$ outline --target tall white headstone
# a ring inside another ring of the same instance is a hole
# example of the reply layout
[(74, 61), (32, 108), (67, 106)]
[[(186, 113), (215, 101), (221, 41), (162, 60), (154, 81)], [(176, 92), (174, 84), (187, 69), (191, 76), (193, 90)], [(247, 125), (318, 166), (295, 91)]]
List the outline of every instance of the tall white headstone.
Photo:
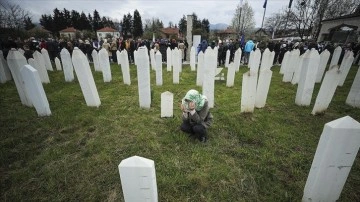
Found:
[(343, 86), (344, 83), (351, 67), (354, 59), (353, 54), (352, 52), (348, 54), (343, 58), (340, 68), (341, 74), (341, 76), (338, 86)]
[(155, 166), (154, 161), (152, 160), (137, 156), (134, 156), (129, 158), (122, 160), (118, 166), (120, 175), (121, 183), (124, 197), (124, 201), (131, 202), (140, 201), (153, 202), (157, 202), (158, 200), (157, 188)]
[(129, 85), (131, 84), (130, 73), (129, 65), (128, 54), (125, 48), (122, 52), (121, 50), (120, 57), (121, 67), (123, 78), (124, 85), (125, 84)]
[(198, 86), (202, 86), (203, 81), (204, 69), (204, 54), (201, 50), (200, 53), (198, 55), (198, 61), (197, 70), (196, 85)]
[(249, 71), (243, 74), (242, 88), (241, 99), (241, 113), (253, 113), (254, 109), (256, 96), (257, 82), (257, 73), (253, 71)]
[(241, 57), (242, 53), (241, 48), (239, 48), (235, 51), (234, 58), (234, 63), (236, 70), (236, 72), (238, 72), (240, 67)]
[(260, 70), (259, 76), (256, 93), (255, 106), (257, 108), (262, 108), (265, 106), (271, 81), (272, 73), (272, 71), (268, 69), (264, 68), (266, 69)]
[(38, 116), (50, 116), (51, 112), (47, 98), (42, 84), (38, 73), (36, 69), (29, 65), (26, 65), (22, 68), (21, 68), (20, 72), (22, 76), (25, 88), (30, 99), (37, 112)]
[[(305, 53), (301, 55), (300, 55), (297, 66), (295, 63), (295, 69), (291, 82), (293, 85), (298, 84), (298, 83), (300, 79), (302, 68), (304, 66), (302, 66), (304, 58), (304, 54), (305, 55), (307, 54)], [(306, 51), (311, 51), (309, 50), (308, 50)]]
[(107, 50), (104, 48), (102, 48), (99, 52), (99, 60), (100, 68), (102, 69), (103, 77), (104, 82), (110, 82), (112, 80), (110, 64), (109, 57)]
[(138, 52), (136, 49), (133, 54), (134, 54), (134, 64), (137, 65), (138, 57)]
[(235, 68), (234, 63), (230, 63), (228, 66), (228, 70), (227, 74), (226, 85), (227, 87), (231, 87), (234, 86), (235, 74), (235, 70), (236, 72)]
[(150, 61), (152, 70), (156, 70), (156, 64), (155, 57), (155, 53), (154, 49), (151, 49), (150, 52)]
[[(28, 60), (28, 64), (29, 64), (38, 71), (36, 72), (38, 73), (42, 83), (50, 83), (50, 82), (47, 71), (45, 68), (45, 67), (40, 66), (38, 62), (36, 62), (38, 61), (32, 58), (29, 58)], [(40, 52), (39, 54), (41, 55)]]
[(25, 52), (22, 48), (19, 48), (18, 50), (23, 56)]
[(150, 109), (151, 103), (151, 95), (150, 76), (150, 69), (149, 62), (145, 61), (148, 60), (147, 56), (147, 49), (143, 47), (139, 47), (137, 55), (138, 53), (137, 72), (138, 83), (139, 101), (140, 107), (143, 108)]
[(316, 83), (320, 83), (321, 81), (325, 70), (329, 59), (330, 57), (330, 52), (328, 50), (324, 50), (320, 55), (320, 61), (317, 74), (316, 77)]
[(60, 71), (62, 70), (61, 63), (58, 57), (55, 57), (55, 62), (56, 68), (59, 72)]
[(349, 93), (346, 100), (346, 104), (351, 105), (349, 106), (360, 108), (360, 74), (360, 69), (359, 67), (355, 77)]
[[(40, 75), (41, 80), (44, 82), (48, 80), (49, 80), (48, 77), (47, 68), (46, 70), (45, 61), (43, 56), (39, 51), (35, 51), (34, 50), (33, 57), (37, 64), (37, 66), (33, 66), (34, 68), (38, 70), (38, 72)], [(46, 80), (43, 78), (47, 77), (47, 79)]]
[(324, 79), (322, 83), (318, 94), (315, 103), (312, 113), (313, 115), (321, 113), (325, 111), (328, 107), (334, 95), (335, 91), (337, 87), (337, 83), (338, 83), (341, 77), (341, 73), (338, 68), (338, 66), (333, 66), (333, 68), (327, 71), (325, 75)]
[(180, 65), (178, 61), (179, 55), (180, 52), (179, 52), (177, 48), (176, 47), (173, 51), (172, 49), (172, 54), (171, 58), (172, 57), (173, 73), (173, 84), (179, 84), (180, 69)]
[(306, 202), (323, 201), (336, 201), (338, 200), (357, 154), (360, 146), (360, 123), (349, 116), (347, 116), (325, 124), (323, 131), (320, 138), (305, 186), (302, 201)]
[(193, 35), (193, 47), (195, 47), (195, 50), (201, 42), (201, 35)]
[(300, 106), (309, 106), (311, 102), (312, 95), (315, 83), (316, 75), (320, 60), (320, 57), (317, 51), (318, 50), (313, 49), (305, 55), (304, 58), (302, 66), (301, 74), (297, 90), (295, 101), (296, 104)]
[(99, 62), (99, 58), (98, 53), (95, 49), (92, 51), (92, 55), (94, 66), (95, 71), (99, 71), (101, 72), (102, 70)]
[(166, 91), (161, 94), (161, 117), (173, 117), (173, 93)]
[(89, 64), (87, 58), (81, 50), (77, 47), (75, 47), (73, 51), (72, 58), (72, 60), (77, 77), (79, 81), (80, 86), (86, 102), (87, 106), (92, 106), (99, 107), (101, 103), (98, 93)]
[(41, 53), (43, 57), (45, 62), (45, 66), (47, 70), (52, 71), (53, 71), (53, 69), (50, 59), (49, 55), (47, 50), (43, 48), (42, 50), (41, 48)]
[(204, 65), (203, 72), (204, 72), (203, 77), (202, 94), (206, 96), (208, 100), (208, 106), (213, 109), (215, 100), (214, 101), (215, 79), (215, 71), (217, 66), (217, 62), (216, 51), (215, 51), (210, 48), (209, 48), (205, 51), (204, 60)]
[(28, 64), (27, 63), (26, 59), (20, 52), (13, 48), (9, 51), (9, 52), (7, 56), (7, 62), (16, 86), (21, 102), (24, 105), (31, 107), (33, 106), (29, 97), (25, 89), (25, 85), (23, 82), (24, 80), (20, 72), (21, 68)]
[[(70, 54), (66, 48), (63, 48), (60, 53), (61, 61), (62, 61), (64, 74), (65, 80), (67, 82), (72, 82), (74, 79), (74, 69), (72, 61)], [(97, 57), (97, 52), (96, 55)], [(93, 60), (95, 61), (95, 59)], [(95, 64), (95, 62), (93, 63)]]
[(299, 68), (298, 66), (300, 58), (300, 53), (299, 49), (294, 49), (296, 50), (291, 51), (287, 62), (288, 64), (284, 70), (283, 82), (291, 82), (294, 75), (294, 72), (297, 70), (294, 68)]
[(156, 85), (161, 86), (163, 84), (162, 75), (162, 56), (160, 52), (161, 51), (157, 51), (156, 55), (155, 53), (156, 70), (155, 68), (156, 72)]
[(229, 67), (230, 57), (230, 50), (227, 50), (226, 53), (225, 63), (225, 67)]
[(249, 64), (250, 70), (257, 73), (259, 71), (259, 67), (261, 58), (261, 53), (260, 49), (256, 49), (256, 50), (251, 52), (252, 56), (251, 57), (251, 61), (250, 59)]
[(284, 55), (281, 65), (280, 72), (280, 74), (284, 74), (285, 69), (287, 68), (289, 56), (290, 56), (290, 51), (287, 51)]
[(195, 47), (191, 47), (190, 54), (190, 61), (191, 71), (196, 71), (196, 52)]
[(167, 70), (168, 72), (171, 71), (172, 61), (172, 52), (169, 46), (166, 51), (167, 57), (166, 56), (167, 64)]
[(268, 69), (266, 70), (270, 70), (272, 66), (274, 58), (274, 52), (272, 52), (267, 48), (266, 48), (262, 55), (261, 60), (261, 65), (260, 69), (263, 70)]
[(341, 46), (337, 46), (339, 47), (336, 47), (333, 53), (330, 64), (329, 68), (330, 67), (332, 67), (334, 65), (338, 65), (339, 60), (342, 50)]
[[(121, 65), (121, 59), (122, 59), (120, 54), (121, 54), (119, 50), (116, 51), (116, 56), (118, 65)], [(125, 50), (125, 49), (124, 48), (124, 50)]]
[(10, 70), (7, 63), (5, 59), (4, 58), (3, 53), (0, 49), (0, 83), (5, 83), (5, 82), (10, 80), (12, 79)]

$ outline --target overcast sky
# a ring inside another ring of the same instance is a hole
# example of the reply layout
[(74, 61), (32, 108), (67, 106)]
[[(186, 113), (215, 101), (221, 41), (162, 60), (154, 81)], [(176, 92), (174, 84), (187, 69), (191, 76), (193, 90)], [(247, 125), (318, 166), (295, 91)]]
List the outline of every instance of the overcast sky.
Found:
[[(61, 11), (64, 7), (68, 10), (75, 10), (80, 13), (83, 11), (86, 15), (90, 12), (92, 16), (95, 9), (99, 12), (101, 17), (106, 16), (121, 21), (124, 14), (130, 13), (132, 16), (136, 8), (139, 12), (144, 23), (144, 19), (158, 18), (163, 22), (165, 27), (167, 27), (170, 21), (174, 24), (178, 24), (183, 15), (187, 15), (195, 12), (199, 19), (207, 18), (211, 24), (221, 23), (230, 24), (235, 12), (237, 6), (241, 0), (0, 0), (13, 3), (17, 3), (24, 9), (31, 13), (33, 22), (38, 22), (41, 14), (53, 14), (53, 10), (57, 7)], [(248, 0), (248, 2), (254, 10), (256, 26), (260, 28), (264, 11), (263, 6), (265, 0)], [(287, 8), (289, 0), (268, 0), (267, 5), (266, 13), (265, 17), (269, 16), (273, 13), (276, 13), (283, 9)]]

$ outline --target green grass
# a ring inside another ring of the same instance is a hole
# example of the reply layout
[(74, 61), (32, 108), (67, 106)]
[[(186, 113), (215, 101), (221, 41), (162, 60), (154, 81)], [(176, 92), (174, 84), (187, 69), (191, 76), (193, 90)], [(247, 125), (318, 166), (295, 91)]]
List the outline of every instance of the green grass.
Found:
[[(163, 86), (155, 86), (155, 72), (151, 71), (152, 104), (150, 109), (139, 109), (138, 92), (135, 66), (131, 66), (131, 86), (124, 85), (119, 66), (112, 64), (112, 83), (104, 83), (100, 72), (93, 73), (102, 104), (99, 108), (87, 107), (78, 82), (66, 83), (62, 71), (49, 72), (51, 83), (43, 85), (53, 114), (49, 117), (38, 117), (35, 109), (22, 106), (13, 81), (0, 85), (0, 184), (1, 201), (124, 201), (118, 169), (118, 165), (123, 159), (136, 155), (151, 159), (155, 162), (159, 201), (300, 201), (316, 148), (325, 123), (348, 115), (360, 122), (360, 110), (344, 104), (358, 67), (353, 66), (343, 87), (339, 87), (327, 111), (323, 115), (314, 116), (310, 114), (312, 110), (320, 84), (316, 84), (311, 106), (307, 107), (300, 107), (295, 104), (296, 85), (281, 82), (282, 77), (277, 66), (273, 68), (273, 76), (266, 106), (261, 109), (255, 109), (254, 114), (240, 114), (240, 106), (242, 74), (248, 69), (242, 66), (235, 78), (235, 87), (227, 88), (224, 81), (216, 81), (215, 90), (215, 107), (211, 110), (214, 116), (214, 123), (209, 132), (209, 141), (205, 145), (188, 137), (178, 129), (181, 124), (179, 102), (189, 89), (194, 88), (201, 92), (201, 88), (196, 86), (196, 73), (190, 71), (189, 66), (184, 66), (179, 85), (172, 84), (172, 75), (163, 65)], [(360, 201), (360, 159), (358, 154), (341, 195), (340, 201)], [(160, 118), (160, 94), (168, 90), (174, 94), (174, 118)]]

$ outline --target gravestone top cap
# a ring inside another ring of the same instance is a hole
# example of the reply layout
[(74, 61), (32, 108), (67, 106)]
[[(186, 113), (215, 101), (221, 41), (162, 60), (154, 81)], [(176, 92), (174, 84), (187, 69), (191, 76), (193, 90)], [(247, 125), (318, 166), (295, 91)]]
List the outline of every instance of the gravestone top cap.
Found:
[(154, 161), (152, 160), (137, 156), (133, 156), (123, 160), (121, 162), (119, 165), (119, 167), (150, 167), (154, 166)]
[(345, 128), (360, 129), (360, 123), (351, 117), (350, 116), (346, 116), (335, 120), (328, 123), (325, 124), (333, 128)]

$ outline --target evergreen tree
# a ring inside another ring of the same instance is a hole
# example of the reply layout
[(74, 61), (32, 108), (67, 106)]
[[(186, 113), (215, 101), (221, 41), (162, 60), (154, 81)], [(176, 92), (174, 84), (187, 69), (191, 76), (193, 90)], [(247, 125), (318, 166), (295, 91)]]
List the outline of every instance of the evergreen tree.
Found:
[(92, 23), (94, 31), (96, 31), (102, 28), (103, 28), (100, 16), (97, 10), (94, 10), (93, 19), (93, 23)]
[(72, 25), (72, 21), (70, 11), (68, 11), (68, 10), (64, 8), (62, 14), (63, 12), (63, 16), (62, 20), (65, 22), (63, 22), (64, 24), (64, 28), (69, 27), (73, 26)]
[(123, 16), (122, 29), (122, 34), (125, 38), (130, 37), (131, 37), (132, 33), (132, 17), (130, 13), (127, 13), (129, 14)]
[(33, 24), (31, 18), (30, 17), (26, 17), (24, 20), (24, 26), (25, 30), (29, 30), (35, 27), (35, 24)]
[(91, 26), (89, 21), (84, 12), (83, 11), (80, 15), (79, 23), (78, 27), (79, 25), (78, 29), (83, 30), (91, 30)]
[(206, 33), (209, 33), (210, 31), (210, 24), (208, 20), (204, 18), (201, 22), (202, 28)]
[(187, 21), (185, 15), (182, 15), (184, 16), (180, 19), (179, 24), (179, 32), (183, 34), (184, 35), (186, 34), (187, 30)]
[(72, 26), (76, 29), (83, 30), (81, 29), (82, 27), (80, 20), (80, 16), (79, 12), (78, 12), (74, 10), (72, 10), (71, 13), (71, 26)]
[(52, 19), (51, 15), (48, 15), (45, 14), (41, 15), (40, 21), (40, 25), (41, 25), (46, 29), (52, 32), (53, 33), (55, 32), (53, 26), (54, 22), (53, 24), (53, 17)]
[(137, 9), (136, 11), (135, 9), (134, 13), (133, 28), (133, 34), (134, 38), (140, 37), (142, 36), (144, 31), (143, 30), (142, 22), (140, 14)]

